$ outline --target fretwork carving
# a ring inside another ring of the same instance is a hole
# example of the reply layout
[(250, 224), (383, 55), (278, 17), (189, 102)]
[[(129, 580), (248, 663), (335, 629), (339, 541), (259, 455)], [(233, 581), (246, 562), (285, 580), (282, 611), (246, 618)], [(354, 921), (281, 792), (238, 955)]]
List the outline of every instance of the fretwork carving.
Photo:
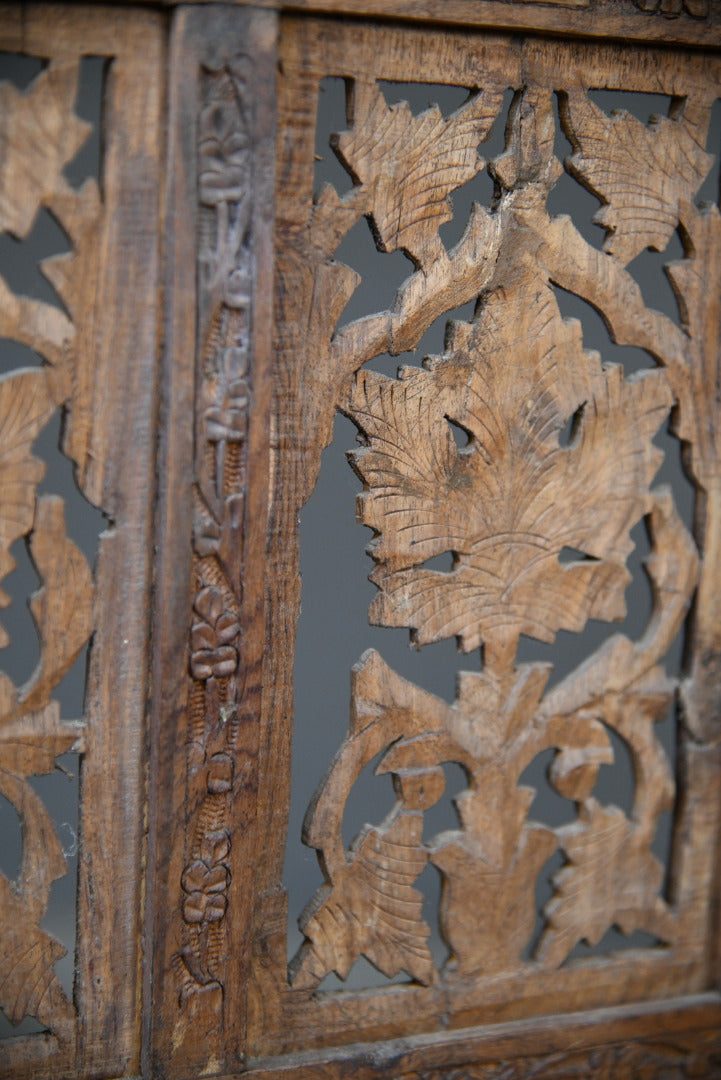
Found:
[[(327, 186), (313, 208), (310, 247), (316, 259), (316, 312), (307, 322), (319, 368), (329, 374), (337, 404), (358, 426), (363, 447), (348, 455), (365, 488), (358, 500), (358, 519), (374, 531), (371, 622), (409, 629), (417, 647), (455, 636), (464, 652), (482, 648), (482, 671), (462, 673), (452, 706), (401, 679), (372, 651), (353, 669), (351, 728), (308, 813), (303, 839), (318, 850), (327, 882), (303, 914), (304, 944), (290, 967), (293, 988), (310, 990), (331, 970), (345, 977), (360, 952), (388, 976), (403, 970), (424, 987), (473, 979), (482, 995), (483, 979), (557, 969), (580, 940), (596, 945), (609, 927), (650, 932), (672, 953), (684, 940), (679, 912), (663, 893), (664, 868), (650, 850), (661, 812), (674, 806), (675, 780), (654, 728), (675, 700), (676, 683), (659, 664), (684, 622), (698, 579), (697, 546), (678, 516), (669, 489), (651, 487), (662, 457), (651, 440), (677, 404), (676, 431), (690, 443), (694, 476), (702, 493), (717, 489), (716, 417), (702, 416), (717, 367), (718, 311), (707, 315), (696, 288), (718, 259), (717, 209), (699, 211), (692, 202), (712, 163), (705, 149), (709, 101), (688, 99), (646, 127), (623, 111), (609, 119), (579, 88), (561, 95), (561, 120), (575, 148), (566, 168), (606, 204), (597, 219), (608, 229), (604, 254), (589, 246), (567, 217), (549, 217), (545, 202), (562, 169), (553, 152), (555, 121), (551, 90), (528, 83), (512, 104), (504, 153), (490, 164), (497, 194), (490, 210), (475, 204), (463, 239), (447, 253), (435, 230), (447, 213), (446, 195), (480, 167), (470, 152), (489, 132), (501, 100), (493, 88), (476, 94), (447, 122), (433, 109), (414, 119), (405, 106), (386, 107), (378, 88), (357, 81), (352, 94), (352, 126), (332, 141), (356, 184), (342, 200)], [(589, 618), (614, 622), (624, 617), (631, 528), (644, 518), (652, 541), (653, 616), (638, 642), (617, 633), (555, 688), (544, 693), (551, 666), (515, 662), (520, 634), (551, 642), (558, 630), (580, 632)], [(418, 269), (401, 287), (393, 309), (333, 330), (356, 276), (328, 258), (361, 211), (369, 216), (380, 250), (404, 249)], [(584, 349), (581, 325), (561, 318), (552, 285), (572, 290), (599, 309), (616, 340), (644, 348), (659, 364), (631, 377)], [(360, 770), (385, 749), (376, 771), (392, 773), (398, 801), (387, 820), (360, 833), (347, 853), (342, 842), (342, 809)], [(647, 246), (661, 251), (679, 228), (688, 256), (670, 269), (685, 328), (647, 307), (626, 265)], [(444, 354), (401, 368), (396, 379), (358, 368), (383, 350), (395, 354), (412, 349), (435, 316), (476, 296), (473, 320), (448, 324)], [(576, 804), (575, 823), (554, 830), (528, 819), (534, 791), (518, 784), (526, 765), (549, 747), (556, 751), (548, 778), (559, 794)], [(413, 883), (428, 859), (444, 876), (439, 923), (451, 955), (441, 973), (429, 962), (428, 933)], [(609, 728), (625, 742), (633, 759), (636, 795), (629, 815), (593, 795), (600, 765), (614, 761)], [(459, 763), (469, 785), (456, 801), (460, 828), (422, 841), (422, 814), (443, 792), (443, 762)], [(558, 847), (565, 856), (532, 958), (523, 960), (535, 923), (534, 888), (541, 867)], [(415, 184), (416, 153), (423, 147), (428, 193)], [(450, 551), (451, 570), (428, 569), (424, 563)], [(699, 710), (689, 682), (686, 707), (691, 724)], [(708, 581), (704, 573), (696, 600), (702, 614)]]
[[(70, 408), (64, 450), (75, 460), (82, 489), (93, 498), (93, 484), (87, 470), (87, 433), (92, 361), (83, 332), (74, 325), (88, 279), (98, 273), (95, 235), (102, 202), (96, 182), (89, 179), (78, 192), (69, 187), (61, 172), (86, 140), (91, 127), (74, 115), (79, 59), (52, 60), (24, 94), (5, 82), (0, 87), (0, 141), (3, 147), (0, 180), (0, 228), (22, 239), (29, 233), (40, 207), (47, 207), (62, 225), (72, 244), (72, 253), (46, 261), (41, 268), (56, 290), (68, 314), (56, 306), (17, 295), (0, 280), (0, 335), (33, 347), (46, 363), (41, 369), (13, 371), (0, 382), (0, 576), (5, 577), (15, 565), (9, 548), (24, 536), (42, 585), (29, 601), (42, 647), (38, 666), (26, 684), (17, 688), (7, 674), (0, 673), (0, 788), (17, 810), (23, 829), (22, 861), (18, 879), (10, 881), (0, 874), (0, 1003), (13, 1023), (32, 1015), (67, 1047), (75, 1039), (75, 1008), (62, 989), (53, 965), (67, 950), (41, 927), (53, 881), (66, 873), (66, 861), (50, 815), (28, 781), (31, 776), (53, 772), (58, 754), (83, 748), (83, 723), (63, 723), (53, 692), (85, 646), (93, 630), (93, 577), (85, 556), (66, 535), (63, 502), (58, 497), (35, 495), (46, 468), (32, 453), (32, 443), (58, 407)], [(9, 644), (8, 631), (3, 627), (1, 644)]]

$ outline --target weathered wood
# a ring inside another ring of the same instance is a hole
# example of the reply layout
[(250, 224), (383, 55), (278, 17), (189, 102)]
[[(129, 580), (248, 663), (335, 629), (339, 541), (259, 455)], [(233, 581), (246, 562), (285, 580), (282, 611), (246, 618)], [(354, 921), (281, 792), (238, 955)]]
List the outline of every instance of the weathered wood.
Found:
[[(649, 440), (677, 401), (679, 429), (696, 450), (698, 475), (715, 460), (690, 384), (715, 354), (713, 321), (689, 335), (646, 306), (626, 263), (649, 244), (664, 248), (673, 229), (695, 228), (693, 198), (711, 163), (704, 149), (710, 110), (721, 72), (716, 61), (683, 56), (672, 64), (628, 48), (479, 36), (476, 41), (426, 29), (354, 26), (352, 52), (341, 24), (287, 19), (281, 49), (277, 280), (276, 463), (271, 507), (270, 586), (262, 720), (273, 774), (261, 772), (260, 815), (264, 834), (250, 1041), (256, 1055), (421, 1032), (426, 1026), (475, 1024), (578, 1008), (700, 990), (708, 985), (708, 958), (696, 944), (708, 933), (714, 872), (695, 863), (693, 835), (708, 852), (717, 763), (711, 748), (681, 772), (671, 903), (661, 892), (663, 870), (649, 850), (660, 812), (673, 805), (674, 780), (653, 728), (674, 698), (675, 684), (658, 665), (683, 623), (698, 577), (696, 549), (667, 492), (649, 490), (660, 460)], [(313, 486), (336, 408), (353, 418), (365, 445), (350, 456), (364, 486), (358, 517), (375, 532), (373, 622), (411, 628), (419, 645), (456, 635), (464, 651), (483, 646), (483, 673), (463, 676), (452, 708), (396, 677), (377, 656), (365, 659), (353, 676), (351, 729), (309, 811), (304, 837), (320, 852), (327, 883), (302, 918), (307, 941), (291, 966), (291, 991), (283, 976), (285, 903), (280, 886), (286, 774), (289, 752), (290, 668), (297, 603), (297, 513)], [(545, 697), (546, 670), (513, 664), (519, 633), (550, 641), (559, 628), (581, 630), (587, 618), (622, 618), (630, 529), (644, 515), (653, 538), (654, 616), (638, 643), (617, 636)], [(506, 152), (491, 164), (497, 195), (491, 208), (475, 207), (461, 242), (447, 253), (437, 237), (446, 198), (473, 168), (457, 126), (472, 115), (480, 152), (505, 88), (523, 84), (509, 117)], [(415, 267), (387, 310), (339, 327), (338, 319), (359, 278), (332, 256), (361, 214), (370, 218), (380, 251), (404, 250)], [(332, 141), (354, 184), (342, 198), (330, 187), (311, 198), (316, 86), (325, 74), (352, 79), (348, 127)], [(580, 327), (560, 319), (548, 282), (560, 284), (599, 307), (615, 338), (647, 349), (650, 371), (630, 381), (583, 350)], [(590, 247), (567, 218), (549, 218), (544, 203), (562, 168), (553, 155), (554, 124), (562, 123), (576, 151), (566, 167), (606, 202), (607, 252)], [(341, 834), (342, 807), (361, 768), (384, 749), (380, 770), (393, 772), (399, 802), (385, 823), (364, 830), (346, 854)], [(553, 832), (526, 820), (531, 793), (516, 787), (524, 766), (549, 745), (558, 751), (549, 777), (559, 793), (577, 803), (576, 824)], [(460, 829), (423, 844), (413, 784), (430, 793), (443, 761), (460, 762), (470, 783), (458, 801)], [(473, 89), (469, 102), (442, 126), (432, 109), (418, 117), (383, 102), (374, 79), (451, 82)], [(357, 369), (378, 354), (410, 351), (435, 317), (480, 295), (474, 319), (449, 329), (444, 354), (390, 378)], [(648, 128), (627, 115), (608, 120), (585, 96), (588, 85), (685, 95), (685, 105)], [(629, 817), (592, 797), (598, 767), (612, 758), (604, 723), (630, 748), (636, 775), (635, 801)], [(452, 958), (440, 973), (427, 966), (427, 928), (412, 884), (429, 857), (445, 875), (440, 921)], [(345, 976), (361, 951), (388, 975), (405, 968), (416, 982), (361, 994), (311, 992), (329, 970)], [(667, 947), (564, 963), (577, 940), (597, 942), (611, 924), (647, 930)], [(540, 867), (557, 846), (566, 854), (534, 959), (521, 960), (533, 927), (533, 886)], [(679, 271), (693, 305), (692, 272), (713, 276), (700, 244)], [(423, 148), (428, 177), (415, 176), (413, 155), (428, 131), (436, 142)], [(448, 573), (423, 567), (425, 561), (450, 550), (455, 563)], [(651, 195), (640, 195), (632, 158), (642, 154)], [(401, 931), (391, 882), (405, 900), (407, 921)], [(574, 419), (569, 445), (559, 444), (559, 432)], [(564, 548), (577, 551), (572, 562), (558, 561)], [(551, 90), (562, 98), (556, 121)], [(468, 440), (458, 447), (450, 423)]]
[[(41, 642), (40, 663), (31, 680), (17, 692), (3, 674), (0, 769), (24, 822), (23, 881), (3, 887), (3, 932), (9, 936), (2, 1003), (13, 1019), (35, 1014), (52, 1034), (0, 1045), (4, 1074), (95, 1076), (138, 1068), (140, 1052), (140, 947), (143, 852), (143, 748), (151, 543), (154, 389), (158, 287), (158, 199), (162, 22), (153, 13), (25, 6), (22, 21), (22, 50), (50, 61), (24, 94), (3, 83), (1, 228), (21, 237), (28, 233), (41, 206), (50, 210), (67, 233), (72, 251), (42, 265), (65, 309), (15, 296), (3, 282), (0, 299), (0, 333), (34, 347), (47, 363), (37, 372), (12, 373), (3, 380), (2, 571), (8, 573), (7, 545), (24, 534), (43, 585), (31, 603)], [(53, 770), (55, 757), (68, 748), (82, 753), (78, 922), (75, 994), (68, 1002), (51, 967), (64, 950), (39, 927), (53, 880), (65, 872), (65, 860), (48, 814), (24, 778)], [(33, 438), (60, 405), (68, 409), (63, 448), (76, 465), (79, 487), (109, 518), (94, 573), (79, 550), (66, 538), (62, 501), (34, 493), (44, 468), (30, 453)], [(102, 185), (89, 180), (78, 192), (69, 187), (61, 171), (86, 139), (90, 127), (74, 115), (80, 56), (92, 52), (114, 59), (105, 94)], [(93, 641), (83, 726), (61, 724), (53, 692), (92, 634)], [(128, 282), (143, 299), (141, 314), (128, 300)], [(12, 17), (3, 25), (4, 47), (12, 47)]]
[[(160, 776), (153, 825), (153, 852), (158, 861), (154, 934), (159, 944), (154, 979), (154, 998), (164, 1018), (151, 1032), (151, 1063), (158, 1075), (186, 1075), (212, 1057), (217, 1071), (243, 1061), (253, 887), (248, 871), (255, 858), (254, 801), (258, 765), (260, 670), (264, 636), (264, 578), (250, 569), (262, 563), (266, 531), (271, 323), (272, 196), (276, 17), (271, 13), (230, 12), (220, 6), (177, 15), (173, 30), (170, 157), (169, 223), (174, 252), (169, 290), (180, 302), (171, 306), (165, 365), (167, 416), (160, 525), (163, 551), (156, 618), (164, 644), (157, 657), (155, 721)], [(178, 822), (171, 844), (166, 835), (168, 819)], [(177, 368), (178, 350), (195, 365)], [(189, 409), (195, 415), (194, 432), (188, 426)], [(187, 225), (175, 231), (178, 215)]]
[[(232, 6), (246, 6), (306, 14), (326, 14), (339, 17), (350, 16), (467, 27), (485, 27), (521, 31), (527, 29), (547, 31), (557, 35), (597, 38), (613, 37), (644, 42), (653, 41), (711, 47), (721, 44), (721, 18), (714, 0), (229, 0)], [(117, 0), (121, 3), (150, 3), (167, 7), (188, 3), (205, 6), (214, 0)]]
[[(27, 237), (41, 205), (63, 225), (72, 253), (42, 265), (64, 310), (16, 294), (0, 280), (0, 334), (38, 350), (46, 366), (0, 380), (0, 577), (14, 568), (10, 547), (25, 537), (42, 585), (30, 603), (42, 645), (39, 666), (22, 688), (0, 675), (0, 787), (23, 819), (23, 861), (17, 882), (0, 877), (0, 1003), (13, 1021), (34, 1014), (49, 1032), (0, 1045), (7, 1076), (279, 1077), (372, 1080), (716, 1076), (721, 1068), (719, 981), (721, 788), (720, 639), (719, 210), (694, 203), (713, 160), (706, 147), (712, 104), (721, 94), (721, 12), (711, 0), (245, 0), (190, 4), (165, 15), (130, 6), (0, 5), (0, 46), (48, 60), (26, 92), (0, 86), (0, 230)], [(283, 871), (290, 788), (294, 642), (300, 603), (298, 516), (314, 487), (337, 410), (354, 420), (362, 446), (348, 453), (359, 482), (358, 521), (373, 530), (374, 624), (408, 630), (417, 648), (455, 636), (461, 653), (480, 652), (449, 704), (396, 674), (377, 651), (365, 652), (351, 673), (350, 723), (307, 814), (303, 840), (317, 851), (326, 881), (300, 919), (306, 940), (288, 969)], [(30, 783), (68, 749), (83, 755), (77, 975), (72, 1001), (53, 972), (61, 947), (41, 926), (52, 884), (66, 866), (51, 820)], [(651, 540), (652, 618), (638, 641), (617, 633), (550, 690), (550, 664), (516, 662), (520, 635), (551, 643), (558, 632), (623, 618), (632, 528), (644, 520)], [(63, 442), (84, 494), (110, 518), (94, 571), (67, 536), (60, 501), (36, 493), (43, 472), (31, 445), (57, 408), (68, 410)], [(360, 276), (335, 258), (342, 239), (365, 217), (380, 253), (404, 252), (409, 275), (383, 311), (343, 321)], [(108, 56), (101, 181), (73, 191), (62, 174), (88, 133), (74, 111), (81, 55)], [(347, 80), (347, 123), (331, 143), (348, 176), (348, 192), (312, 191), (318, 86), (327, 75)], [(583, 325), (560, 317), (556, 286), (589, 302), (602, 316), (614, 341), (646, 350), (649, 370), (630, 378), (584, 348)], [(360, 772), (375, 758), (393, 780), (397, 805), (345, 848), (342, 815)], [(652, 487), (661, 456), (651, 440), (670, 415), (697, 494), (692, 536), (667, 489)], [(648, 249), (662, 251), (678, 232), (685, 257), (668, 267), (682, 325), (648, 306), (633, 276), (633, 259)], [(589, 245), (568, 216), (550, 217), (546, 202), (564, 168), (599, 199), (604, 250)], [(449, 326), (440, 354), (389, 378), (363, 367), (379, 355), (413, 353), (431, 323), (472, 300), (474, 316)], [(440, 83), (470, 92), (453, 116), (387, 103), (380, 80)], [(571, 823), (556, 828), (534, 821), (523, 770), (550, 749), (549, 783), (568, 804)], [(92, 635), (87, 703), (83, 722), (62, 725), (52, 692)], [(438, 228), (452, 217), (453, 194), (488, 167), (496, 189), (490, 206), (474, 205), (461, 240), (447, 251)], [(624, 111), (607, 117), (588, 94), (597, 88), (669, 95), (669, 115), (644, 125)], [(635, 777), (628, 813), (597, 795), (598, 769), (615, 761), (611, 732), (627, 747)], [(444, 794), (444, 764), (460, 764), (468, 784), (456, 799), (458, 827), (424, 839), (425, 814)], [(404, 982), (359, 992), (323, 989), (328, 972), (345, 978), (360, 955)], [(596, 945), (610, 927), (653, 934), (657, 945), (571, 959), (578, 941)], [(651, 847), (662, 813), (675, 815), (669, 885)], [(536, 879), (554, 851), (564, 856), (539, 926), (535, 904)], [(678, 764), (674, 773), (654, 728), (678, 702)], [(428, 868), (443, 880), (439, 912), (425, 910), (417, 879)], [(687, 653), (681, 681), (667, 675), (663, 657), (681, 633)], [(505, 123), (506, 151), (488, 162), (483, 141)], [(435, 919), (450, 953), (439, 967), (428, 944)], [(157, 415), (155, 377), (161, 291), (163, 354)], [(554, 154), (559, 126), (574, 148), (564, 164)], [(442, 554), (453, 560), (445, 572), (425, 564)], [(0, 646), (13, 630), (4, 613)]]

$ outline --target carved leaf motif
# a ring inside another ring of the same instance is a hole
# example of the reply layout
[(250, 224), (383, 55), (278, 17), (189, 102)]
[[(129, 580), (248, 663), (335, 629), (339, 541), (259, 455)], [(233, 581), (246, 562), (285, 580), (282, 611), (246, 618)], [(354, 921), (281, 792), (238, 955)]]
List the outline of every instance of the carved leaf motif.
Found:
[(0, 231), (8, 231), (23, 239), (30, 231), (39, 206), (68, 187), (61, 174), (65, 165), (72, 160), (89, 135), (92, 125), (78, 118), (73, 111), (77, 90), (78, 60), (53, 60), (24, 93), (19, 91), (9, 82), (0, 83)]
[[(47, 374), (42, 371), (26, 371), (0, 381), (0, 504), (2, 508), (0, 519), (0, 581), (14, 566), (14, 561), (9, 554), (9, 548), (18, 538), (29, 532), (33, 521), (36, 487), (44, 473), (44, 464), (31, 454), (32, 443), (56, 407), (50, 395)], [(0, 645), (7, 645), (9, 638), (0, 627)], [(9, 599), (0, 592), (0, 606), (7, 606)]]
[(308, 940), (298, 955), (293, 970), (293, 985), (299, 988), (314, 986), (332, 969), (344, 979), (361, 952), (386, 975), (391, 978), (403, 969), (424, 985), (431, 983), (436, 972), (427, 942), (431, 930), (422, 917), (423, 895), (412, 886), (426, 865), (427, 853), (421, 848), (422, 814), (405, 812), (399, 804), (379, 828), (366, 827), (357, 839), (346, 867), (334, 876), (330, 887), (323, 887), (317, 895), (308, 914), (302, 918), (301, 927)]
[(569, 861), (552, 879), (556, 894), (543, 911), (549, 922), (538, 949), (538, 959), (556, 964), (561, 962), (582, 937), (591, 945), (598, 944), (606, 930), (615, 922), (625, 934), (629, 934), (639, 927), (650, 930), (669, 942), (674, 937), (672, 914), (658, 894), (663, 881), (664, 867), (648, 848), (648, 840), (616, 806), (604, 807), (590, 797), (580, 808), (578, 822), (557, 831)]
[(4, 878), (0, 875), (0, 903), (7, 926), (3, 925), (3, 948), (0, 960), (0, 1002), (12, 1023), (17, 1024), (25, 1016), (52, 1019), (54, 1030), (62, 1025), (62, 1020), (72, 1018), (72, 1009), (54, 972), (54, 964), (65, 955), (66, 949), (41, 929), (28, 923), (26, 915)]
[(581, 92), (573, 92), (568, 95), (563, 115), (564, 125), (576, 151), (567, 162), (568, 169), (605, 203), (593, 218), (609, 231), (604, 248), (626, 264), (647, 247), (663, 251), (677, 226), (680, 200), (692, 200), (711, 168), (713, 159), (698, 142), (690, 125), (681, 120), (660, 118), (647, 127), (626, 111), (620, 111), (609, 117)]
[(453, 216), (448, 195), (478, 173), (485, 163), (477, 152), (477, 145), (486, 137), (497, 114), (501, 99), (499, 94), (487, 91), (475, 95), (449, 118), (445, 120), (436, 105), (414, 118), (406, 101), (389, 107), (376, 84), (356, 83), (354, 103), (355, 127), (335, 137), (334, 146), (345, 166), (367, 191), (378, 236), (385, 252), (404, 249), (419, 263), (427, 265), (429, 244), (435, 252), (437, 228)]
[[(379, 565), (372, 578), (381, 591), (370, 607), (371, 620), (382, 625), (411, 627), (420, 645), (457, 634), (466, 652), (502, 634), (513, 644), (522, 632), (550, 642), (558, 629), (582, 630), (587, 618), (614, 619), (624, 615), (623, 590), (629, 578), (624, 563), (631, 547), (628, 531), (650, 506), (648, 487), (661, 457), (649, 442), (668, 411), (672, 397), (663, 375), (654, 372), (625, 383), (620, 367), (602, 368), (596, 354), (584, 353), (578, 324), (561, 321), (550, 290), (528, 281), (528, 290), (494, 293), (477, 323), (455, 325), (445, 354), (426, 370), (404, 369), (399, 382), (371, 372), (359, 373), (349, 412), (367, 438), (367, 447), (349, 455), (368, 492), (359, 498), (362, 520), (379, 534), (370, 551)], [(451, 572), (422, 569), (423, 561), (451, 549), (456, 559)], [(561, 564), (559, 556), (565, 546), (581, 551), (586, 558)], [(468, 446), (457, 448), (449, 420), (467, 433)], [(559, 431), (575, 416), (570, 445), (559, 444)]]

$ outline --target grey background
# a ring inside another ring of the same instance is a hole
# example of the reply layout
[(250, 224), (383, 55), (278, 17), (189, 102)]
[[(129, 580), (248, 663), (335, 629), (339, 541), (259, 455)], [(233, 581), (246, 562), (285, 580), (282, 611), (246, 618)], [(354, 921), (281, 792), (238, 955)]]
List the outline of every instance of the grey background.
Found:
[[(375, 589), (367, 579), (373, 564), (364, 551), (371, 532), (355, 522), (355, 497), (360, 485), (344, 456), (355, 444), (355, 427), (339, 414), (333, 443), (324, 453), (319, 483), (301, 516), (302, 603), (295, 662), (295, 719), (290, 820), (285, 875), (289, 896), (289, 956), (302, 940), (295, 920), (322, 880), (315, 853), (301, 844), (300, 829), (307, 804), (347, 731), (350, 669), (366, 648), (375, 647), (397, 672), (450, 702), (458, 670), (479, 668), (479, 654), (459, 655), (454, 640), (412, 650), (406, 630), (369, 627), (366, 612)], [(44, 926), (69, 949), (56, 968), (68, 994), (72, 991), (75, 909), (78, 760), (71, 754), (59, 760), (63, 770), (31, 781), (54, 817), (68, 858), (68, 876), (55, 883)], [(628, 616), (623, 626), (591, 622), (581, 635), (560, 633), (553, 647), (523, 639), (518, 660), (551, 659), (555, 665), (553, 680), (561, 678), (618, 628), (638, 638), (650, 614), (650, 589), (641, 565), (649, 546), (642, 523), (633, 532), (636, 547), (629, 563), (634, 579), (627, 593)], [(376, 251), (367, 224), (362, 219), (344, 240), (336, 256), (359, 271), (363, 279), (339, 323), (391, 306), (396, 289), (413, 269), (403, 254), (381, 255)], [(64, 496), (68, 532), (93, 564), (105, 518), (77, 491), (72, 465), (58, 449), (62, 418), (59, 413), (39, 436), (34, 451), (48, 466), (39, 490)], [(41, 211), (28, 238), (21, 242), (7, 234), (0, 235), (0, 273), (16, 292), (63, 306), (40, 270), (40, 259), (69, 249), (66, 235), (49, 212)], [(26, 602), (39, 582), (22, 540), (12, 548), (17, 567), (1, 584), (12, 603), (0, 616), (13, 641), (0, 655), (0, 665), (19, 686), (32, 672), (40, 654), (37, 636)], [(93, 134), (64, 174), (77, 187), (88, 176), (99, 178), (103, 59), (90, 57), (83, 61), (76, 112), (94, 124)], [(322, 85), (319, 105), (317, 185), (328, 179), (343, 193), (351, 182), (327, 145), (330, 133), (345, 128), (344, 83), (328, 78)], [(585, 347), (599, 349), (603, 359), (623, 364), (628, 373), (651, 364), (644, 352), (613, 346), (598, 314), (576, 296), (556, 290), (561, 313), (582, 320)], [(367, 767), (345, 807), (344, 832), (348, 844), (367, 819), (378, 824), (395, 802), (389, 777), (374, 777)], [(663, 255), (645, 251), (631, 266), (648, 303), (679, 321), (676, 304), (661, 265), (683, 253), (676, 236)], [(550, 211), (570, 214), (585, 237), (600, 248), (605, 233), (590, 220), (599, 202), (565, 174), (550, 194)], [(544, 779), (551, 750), (531, 764), (523, 779), (539, 790), (530, 815), (553, 826), (572, 819), (574, 805), (554, 794)], [(388, 103), (405, 98), (416, 113), (433, 101), (447, 114), (462, 103), (468, 92), (458, 88), (383, 83)], [(634, 793), (629, 755), (615, 735), (616, 763), (602, 767), (595, 794), (628, 810)], [(454, 218), (440, 229), (447, 247), (456, 243), (465, 228), (473, 199), (488, 206), (493, 194), (493, 182), (485, 172), (453, 194)], [(665, 432), (656, 439), (666, 456), (656, 481), (670, 483), (686, 522), (691, 520), (693, 492), (681, 469), (678, 442)], [(441, 353), (447, 318), (471, 318), (472, 303), (431, 325), (414, 354), (376, 358), (369, 366), (393, 375), (399, 363), (419, 363), (425, 355)], [(0, 870), (12, 879), (17, 875), (22, 851), (21, 825), (12, 806), (0, 795)], [(457, 824), (451, 798), (466, 785), (461, 768), (448, 764), (446, 796), (427, 815), (427, 837)], [(645, 122), (652, 112), (667, 112), (669, 98), (600, 92), (592, 95), (602, 108), (626, 107)], [(66, 719), (81, 717), (86, 658), (83, 654), (56, 692)], [(0, 53), (0, 77), (26, 88), (42, 67), (38, 59)], [(19, 344), (0, 338), (0, 374), (42, 363), (41, 358)], [(370, 986), (388, 982), (361, 959), (345, 985), (331, 974), (322, 986)], [(426, 897), (426, 918), (435, 927), (440, 878), (430, 866), (418, 882)], [(488, 159), (501, 152), (510, 90), (503, 111), (481, 153)], [(558, 853), (545, 867), (536, 891), (540, 907), (550, 895), (549, 877), (561, 861)], [(656, 837), (655, 852), (667, 863), (670, 839), (668, 814)], [(649, 940), (643, 934), (629, 939), (611, 930), (598, 950)], [(714, 154), (721, 143), (721, 108), (716, 103), (708, 144)], [(13, 1029), (0, 1010), (0, 1037), (39, 1029), (32, 1019)], [(670, 756), (674, 757), (675, 723), (671, 715), (659, 731)], [(699, 198), (718, 200), (718, 162)], [(681, 641), (668, 657), (668, 670), (679, 671)], [(432, 945), (439, 964), (446, 951), (436, 931)], [(559, 129), (557, 155), (563, 159), (571, 150)]]

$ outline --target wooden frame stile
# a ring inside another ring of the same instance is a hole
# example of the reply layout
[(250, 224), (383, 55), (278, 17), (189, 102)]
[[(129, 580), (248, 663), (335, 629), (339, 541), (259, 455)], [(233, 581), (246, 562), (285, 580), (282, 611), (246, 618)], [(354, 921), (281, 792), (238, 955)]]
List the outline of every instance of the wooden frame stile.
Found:
[(168, 264), (164, 378), (166, 386), (159, 501), (160, 515), (154, 708), (156, 803), (151, 829), (156, 880), (151, 916), (155, 947), (147, 1068), (158, 1077), (228, 1072), (242, 1068), (246, 1043), (245, 1018), (257, 844), (255, 829), (264, 602), (272, 327), (272, 247), (277, 15), (273, 12), (211, 5), (180, 10), (174, 15), (171, 39), (168, 180)]
[[(0, 48), (42, 58), (48, 66), (25, 95), (3, 105), (3, 228), (21, 235), (43, 205), (60, 220), (73, 245), (72, 253), (42, 266), (63, 301), (66, 314), (3, 290), (0, 333), (34, 347), (47, 363), (38, 374), (21, 371), (5, 377), (6, 395), (26, 379), (48, 379), (53, 406), (67, 409), (63, 448), (74, 463), (80, 491), (107, 516), (93, 576), (82, 554), (64, 535), (61, 499), (38, 496), (30, 545), (44, 580), (44, 591), (32, 600), (44, 651), (34, 682), (8, 694), (11, 704), (0, 738), (3, 769), (19, 769), (21, 777), (52, 769), (55, 755), (70, 747), (81, 754), (77, 938), (74, 1000), (69, 1003), (42, 964), (64, 951), (31, 927), (48, 902), (33, 895), (47, 880), (44, 860), (54, 859), (57, 843), (32, 803), (24, 823), (25, 857), (29, 862), (23, 919), (6, 897), (0, 919), (4, 936), (18, 930), (22, 949), (42, 959), (23, 985), (22, 964), (9, 949), (4, 959), (14, 965), (3, 973), (4, 1008), (16, 977), (21, 997), (47, 987), (38, 1007), (49, 1033), (7, 1040), (0, 1044), (0, 1072), (7, 1077), (96, 1077), (134, 1073), (140, 1069), (143, 869), (145, 864), (147, 659), (149, 647), (160, 245), (159, 201), (164, 57), (164, 19), (158, 13), (120, 8), (26, 4), (2, 7)], [(107, 57), (100, 185), (90, 180), (77, 193), (66, 184), (60, 171), (70, 156), (79, 59), (84, 56)], [(56, 704), (14, 721), (20, 708), (31, 709), (52, 690), (91, 634), (84, 721), (74, 728), (59, 723)], [(29, 508), (39, 476), (23, 463), (31, 442), (16, 450), (5, 410), (2, 450), (26, 487)], [(25, 437), (32, 441), (41, 422), (29, 409)], [(39, 381), (33, 395), (38, 409), (44, 398)], [(56, 878), (64, 870), (62, 862), (46, 871)], [(28, 851), (40, 835), (39, 853)], [(48, 544), (42, 534), (53, 522)]]

